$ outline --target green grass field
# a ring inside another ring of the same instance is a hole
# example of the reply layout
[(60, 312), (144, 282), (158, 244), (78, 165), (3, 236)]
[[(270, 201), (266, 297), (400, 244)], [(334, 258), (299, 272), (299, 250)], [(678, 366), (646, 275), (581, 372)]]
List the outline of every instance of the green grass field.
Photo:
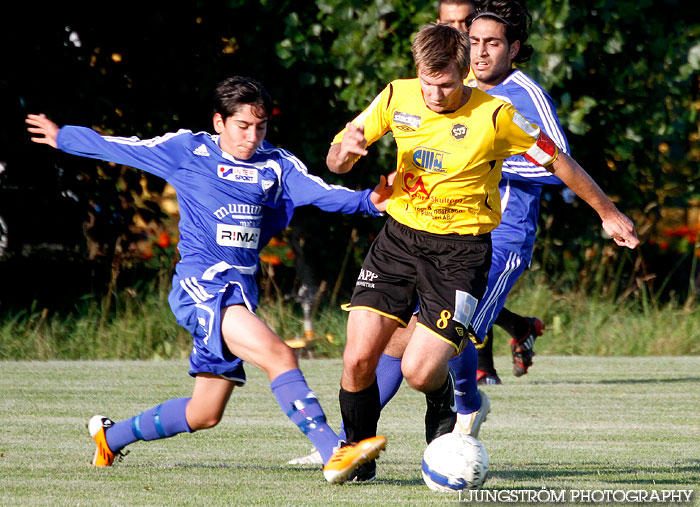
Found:
[[(97, 470), (89, 466), (93, 447), (84, 425), (91, 415), (100, 413), (116, 420), (126, 418), (172, 397), (189, 396), (192, 386), (185, 361), (141, 362), (136, 361), (58, 362), (4, 362), (0, 364), (0, 499), (2, 505), (395, 505), (425, 505), (454, 503), (458, 496), (430, 492), (421, 479), (419, 465), (422, 451), (424, 398), (404, 385), (382, 415), (379, 432), (389, 437), (388, 451), (382, 455), (375, 484), (326, 485), (319, 469), (288, 466), (286, 460), (308, 452), (311, 445), (280, 411), (261, 372), (248, 367), (249, 385), (235, 391), (222, 423), (213, 430), (130, 446), (131, 454), (115, 467)], [(497, 364), (505, 385), (485, 387), (492, 401), (492, 411), (479, 436), (490, 454), (491, 468), (486, 490), (644, 490), (695, 489), (693, 504), (700, 502), (700, 357), (667, 357), (621, 358), (538, 356), (528, 376), (518, 379), (509, 374), (509, 357), (498, 356)], [(303, 360), (302, 366), (311, 387), (317, 391), (333, 428), (339, 425), (337, 393), (341, 362), (337, 360)]]

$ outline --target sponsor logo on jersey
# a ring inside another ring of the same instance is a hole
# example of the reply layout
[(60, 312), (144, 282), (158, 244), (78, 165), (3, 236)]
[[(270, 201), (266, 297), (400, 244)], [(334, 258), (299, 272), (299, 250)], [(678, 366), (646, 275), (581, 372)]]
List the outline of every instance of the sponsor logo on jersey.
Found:
[(451, 136), (456, 140), (460, 141), (464, 139), (467, 133), (467, 127), (463, 124), (457, 123), (452, 126), (451, 132)]
[(239, 226), (226, 224), (217, 224), (216, 243), (222, 246), (257, 249), (260, 236), (260, 228)]
[(407, 113), (396, 111), (393, 116), (393, 122), (400, 125), (404, 125), (415, 129), (419, 128), (421, 121), (421, 117)]
[(416, 147), (413, 152), (413, 164), (417, 167), (429, 172), (436, 173), (445, 173), (446, 171), (443, 167), (443, 159), (446, 152), (439, 151), (424, 147)]
[(223, 165), (219, 164), (217, 168), (217, 177), (227, 180), (244, 183), (258, 183), (258, 173), (257, 169), (253, 168), (240, 167)]
[(215, 217), (220, 220), (228, 216), (231, 218), (239, 219), (258, 220), (262, 218), (262, 206), (258, 205), (235, 203), (230, 203), (212, 211)]
[(404, 174), (403, 182), (403, 186), (407, 193), (413, 198), (416, 194), (423, 194), (425, 198), (429, 197), (429, 192), (427, 191), (423, 182), (422, 176), (417, 176), (409, 172)]

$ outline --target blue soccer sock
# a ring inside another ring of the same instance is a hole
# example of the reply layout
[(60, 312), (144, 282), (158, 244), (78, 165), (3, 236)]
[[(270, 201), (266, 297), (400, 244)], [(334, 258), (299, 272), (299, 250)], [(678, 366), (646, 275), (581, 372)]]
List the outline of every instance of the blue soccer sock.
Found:
[(477, 350), (471, 340), (467, 339), (465, 348), (460, 355), (451, 359), (449, 364), (455, 375), (456, 380), (455, 385), (455, 399), (457, 407), (458, 414), (467, 414), (479, 410), (481, 403), (481, 398), (478, 394), (476, 377), (476, 373), (478, 358)]
[[(379, 391), (381, 409), (392, 399), (399, 389), (404, 378), (401, 369), (401, 358), (390, 356), (382, 353), (376, 371), (376, 375)], [(342, 440), (346, 440), (346, 435), (343, 425), (341, 429), (339, 436)]]
[(271, 381), (270, 387), (281, 408), (291, 420), (306, 436), (320, 453), (324, 463), (328, 461), (339, 444), (340, 439), (326, 423), (326, 417), (316, 396), (309, 388), (300, 369), (293, 369), (281, 374)]
[(185, 415), (186, 406), (190, 398), (178, 398), (168, 400), (134, 417), (116, 423), (111, 427), (105, 429), (105, 437), (110, 450), (117, 452), (126, 446), (138, 440), (147, 441), (170, 437), (183, 432), (193, 432), (187, 423)]
[(380, 404), (382, 408), (392, 399), (399, 389), (404, 378), (401, 369), (401, 358), (390, 356), (382, 353), (376, 371), (378, 385), (380, 397)]

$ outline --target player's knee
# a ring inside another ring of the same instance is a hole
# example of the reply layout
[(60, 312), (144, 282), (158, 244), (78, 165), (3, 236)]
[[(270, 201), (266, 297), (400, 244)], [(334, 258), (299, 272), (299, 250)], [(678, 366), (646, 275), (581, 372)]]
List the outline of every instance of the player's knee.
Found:
[(193, 410), (188, 410), (186, 414), (188, 426), (194, 431), (209, 429), (215, 427), (222, 419), (223, 412), (218, 410), (199, 410), (195, 409)]
[(278, 365), (284, 365), (288, 369), (293, 369), (298, 368), (298, 361), (293, 349), (280, 340), (280, 344), (276, 346), (271, 355), (273, 362)]
[(408, 384), (413, 388), (422, 392), (430, 392), (438, 388), (444, 379), (437, 379), (437, 373), (433, 369), (425, 367), (425, 365), (416, 361), (412, 362), (407, 360), (402, 361), (402, 372)]
[(375, 372), (377, 361), (370, 355), (361, 351), (354, 352), (346, 350), (343, 358), (344, 370), (355, 378), (360, 379), (373, 376)]
[(268, 376), (271, 380), (275, 378), (279, 375), (285, 372), (299, 367), (298, 362), (293, 350), (281, 340), (273, 346), (267, 349), (263, 353), (258, 355), (256, 359), (258, 367), (262, 369)]
[(221, 417), (212, 416), (210, 417), (203, 417), (195, 420), (189, 423), (190, 429), (194, 431), (203, 430), (207, 430), (215, 426), (221, 422)]
[(432, 378), (425, 372), (419, 371), (412, 371), (406, 372), (404, 371), (403, 373), (406, 380), (409, 385), (413, 388), (419, 391), (424, 392), (428, 392), (432, 390), (431, 388), (434, 383)]

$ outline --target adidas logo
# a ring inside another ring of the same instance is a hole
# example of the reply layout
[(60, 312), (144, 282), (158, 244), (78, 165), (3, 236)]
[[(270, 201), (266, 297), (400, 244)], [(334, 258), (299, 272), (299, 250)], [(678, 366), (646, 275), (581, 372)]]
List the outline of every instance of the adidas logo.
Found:
[(195, 155), (209, 157), (210, 155), (205, 145), (203, 144), (196, 148), (193, 152)]

